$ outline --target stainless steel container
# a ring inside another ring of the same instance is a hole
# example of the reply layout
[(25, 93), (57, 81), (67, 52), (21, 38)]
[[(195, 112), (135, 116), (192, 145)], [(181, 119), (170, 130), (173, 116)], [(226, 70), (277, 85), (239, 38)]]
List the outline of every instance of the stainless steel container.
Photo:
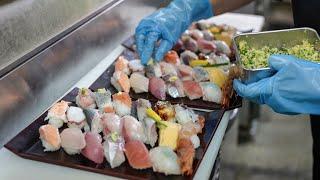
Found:
[(236, 55), (236, 59), (239, 66), (243, 69), (243, 73), (242, 78), (243, 83), (248, 84), (259, 80), (266, 77), (270, 76), (275, 73), (268, 67), (256, 69), (248, 69), (244, 67), (241, 62), (239, 47), (239, 41), (246, 41), (249, 45), (251, 47), (259, 49), (265, 46), (280, 48), (286, 47), (289, 48), (297, 44), (300, 44), (302, 40), (308, 40), (309, 42), (315, 44), (316, 49), (320, 49), (320, 40), (319, 36), (315, 30), (311, 28), (295, 28), (293, 29), (287, 29), (283, 30), (269, 31), (254, 33), (247, 33), (238, 35), (233, 38), (233, 42)]

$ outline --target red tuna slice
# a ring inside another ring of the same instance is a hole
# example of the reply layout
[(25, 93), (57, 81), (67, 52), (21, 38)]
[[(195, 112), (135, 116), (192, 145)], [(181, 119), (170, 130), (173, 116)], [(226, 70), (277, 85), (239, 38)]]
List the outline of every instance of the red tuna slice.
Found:
[(166, 98), (166, 86), (164, 81), (160, 78), (155, 77), (151, 77), (149, 80), (149, 89), (150, 93), (158, 99), (163, 100), (167, 99)]
[(192, 81), (184, 81), (183, 84), (184, 89), (185, 93), (189, 98), (191, 100), (198, 99), (202, 97), (203, 95), (203, 93), (201, 87), (198, 82)]
[(135, 141), (137, 140), (133, 141), (126, 142), (125, 147), (125, 154), (131, 167), (135, 168), (136, 169), (144, 169), (152, 167), (151, 161), (150, 160), (149, 153), (146, 147), (141, 141)]
[(98, 164), (100, 164), (103, 162), (104, 158), (104, 150), (102, 144), (102, 139), (100, 135), (95, 133), (89, 132), (88, 131), (85, 135), (86, 146), (85, 147), (81, 152), (81, 154), (90, 160)]

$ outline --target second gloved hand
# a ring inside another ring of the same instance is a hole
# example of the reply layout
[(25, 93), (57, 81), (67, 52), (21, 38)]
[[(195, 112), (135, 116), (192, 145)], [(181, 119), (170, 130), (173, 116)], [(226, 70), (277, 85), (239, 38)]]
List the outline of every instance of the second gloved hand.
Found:
[[(161, 9), (147, 17), (142, 20), (136, 29), (135, 35), (136, 39), (137, 49), (143, 64), (147, 63), (153, 54), (154, 54), (156, 60), (159, 61), (163, 58), (164, 54), (171, 49), (180, 36), (188, 27), (192, 22), (205, 18), (211, 17), (213, 15), (212, 11), (212, 7), (209, 0), (175, 0), (170, 3), (168, 7)], [(154, 46), (159, 40), (160, 42), (159, 47)]]
[(293, 56), (287, 55), (274, 55), (269, 58), (269, 64), (270, 68), (276, 71), (276, 74), (272, 76), (248, 85), (243, 84), (238, 80), (234, 80), (234, 88), (240, 96), (260, 104), (267, 104), (276, 112), (286, 114), (297, 114), (301, 113), (306, 114), (320, 114), (320, 64), (315, 63), (299, 59)]

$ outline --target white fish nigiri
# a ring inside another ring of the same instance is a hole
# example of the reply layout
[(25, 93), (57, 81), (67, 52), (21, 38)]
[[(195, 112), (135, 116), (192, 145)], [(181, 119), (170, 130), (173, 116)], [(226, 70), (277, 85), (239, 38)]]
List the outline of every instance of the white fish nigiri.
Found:
[(63, 130), (60, 135), (61, 139), (61, 145), (65, 151), (66, 153), (70, 155), (79, 154), (82, 149), (85, 148), (86, 144), (85, 137), (81, 130), (77, 128), (67, 128)]
[(185, 108), (180, 105), (174, 105), (175, 113), (175, 117), (178, 123), (182, 125), (189, 122), (194, 122), (198, 119), (198, 115), (192, 110), (187, 108)]
[(96, 106), (93, 92), (90, 89), (86, 88), (82, 88), (80, 89), (79, 90), (78, 95), (76, 97), (76, 104), (80, 107), (84, 109), (85, 108), (95, 108)]
[(220, 104), (222, 99), (222, 92), (219, 86), (218, 87), (215, 83), (209, 82), (201, 82), (200, 85), (202, 89), (203, 95), (203, 100), (206, 101), (214, 102)]
[(129, 67), (132, 72), (138, 72), (144, 74), (145, 69), (143, 68), (145, 68), (144, 65), (141, 64), (141, 60), (137, 59), (135, 60), (133, 60), (129, 61)]
[(89, 126), (91, 132), (98, 133), (102, 132), (103, 128), (102, 122), (101, 120), (101, 116), (98, 110), (96, 109), (84, 109), (84, 112), (86, 116), (88, 126)]
[(46, 124), (48, 125), (42, 125), (39, 129), (40, 139), (42, 143), (42, 146), (45, 148), (44, 151), (55, 151), (59, 149), (60, 149), (61, 144), (61, 140), (59, 134), (58, 128), (50, 124)]
[(158, 172), (164, 173), (166, 175), (180, 175), (181, 173), (180, 166), (178, 163), (178, 157), (176, 153), (170, 148), (165, 146), (160, 146), (152, 149), (151, 149), (149, 153), (153, 168), (153, 171)]
[(124, 148), (125, 142), (123, 138), (116, 133), (112, 133), (107, 136), (103, 144), (104, 150), (104, 154), (107, 160), (111, 167), (112, 168), (113, 168), (120, 166), (124, 161), (125, 163)]
[(132, 75), (131, 73), (130, 80), (130, 84), (135, 93), (139, 93), (148, 92), (149, 81), (150, 80), (141, 74), (139, 73), (133, 73)]
[(148, 144), (152, 147), (154, 147), (155, 144), (158, 138), (158, 136), (156, 128), (156, 124), (154, 120), (150, 118), (144, 118), (143, 122), (145, 131), (146, 139), (146, 144)]
[(110, 91), (105, 89), (106, 88), (101, 88), (103, 89), (98, 89), (97, 92), (93, 93), (95, 94), (95, 100), (98, 107), (101, 113), (102, 112), (109, 113), (114, 112), (113, 106), (111, 98), (111, 93)]
[(68, 126), (69, 127), (73, 127), (81, 129), (85, 126), (86, 121), (85, 120), (86, 118), (84, 113), (82, 109), (78, 107), (70, 106), (67, 112)]
[(103, 132), (105, 136), (111, 133), (113, 133), (115, 132), (120, 135), (122, 134), (122, 131), (123, 123), (120, 117), (117, 115), (113, 113), (104, 113), (101, 118), (102, 119), (102, 123), (104, 128)]
[(131, 116), (127, 115), (123, 117), (122, 116), (123, 126), (123, 134), (126, 141), (134, 140), (138, 140), (144, 142), (146, 141), (146, 136), (145, 136), (143, 124), (137, 120), (137, 119)]
[(67, 122), (67, 118), (66, 113), (69, 107), (68, 105), (69, 103), (65, 101), (62, 100), (62, 101), (55, 103), (49, 110), (46, 118), (45, 119), (45, 120), (49, 120), (49, 124), (50, 124), (58, 128), (62, 127), (65, 122)]
[(151, 104), (149, 100), (143, 99), (141, 99), (141, 98), (137, 100), (137, 116), (139, 121), (143, 121), (145, 117), (146, 118), (147, 117), (146, 112), (147, 108), (151, 108)]

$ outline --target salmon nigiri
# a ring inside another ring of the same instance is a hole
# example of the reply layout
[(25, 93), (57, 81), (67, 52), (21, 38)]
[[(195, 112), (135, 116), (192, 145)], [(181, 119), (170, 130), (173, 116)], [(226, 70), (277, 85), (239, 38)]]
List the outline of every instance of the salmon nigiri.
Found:
[(152, 165), (150, 159), (148, 150), (144, 144), (140, 141), (135, 140), (133, 141), (126, 142), (125, 147), (125, 154), (129, 162), (130, 166), (136, 169), (143, 169), (150, 168)]
[(115, 63), (115, 71), (120, 71), (128, 75), (130, 74), (130, 70), (128, 66), (129, 62), (127, 59), (122, 56), (119, 56), (116, 62)]
[(193, 81), (184, 81), (183, 84), (184, 89), (185, 93), (189, 98), (191, 100), (197, 99), (201, 98), (203, 94), (201, 86), (197, 82)]
[(61, 102), (58, 102), (52, 106), (48, 112), (48, 114), (45, 120), (49, 120), (49, 124), (53, 125), (58, 128), (62, 127), (63, 125), (63, 123), (67, 122), (67, 118), (66, 113), (69, 107), (68, 105), (69, 103), (65, 101), (62, 100)]
[(59, 149), (60, 149), (61, 144), (61, 140), (60, 138), (58, 129), (54, 126), (50, 124), (46, 124), (48, 125), (44, 125), (39, 128), (40, 138), (42, 142), (43, 147), (45, 148), (44, 151), (55, 151)]
[(116, 114), (120, 116), (129, 115), (131, 112), (132, 101), (128, 93), (124, 92), (120, 92), (116, 94), (113, 94), (112, 96), (113, 100), (113, 104)]
[(124, 73), (120, 71), (116, 71), (111, 78), (111, 83), (119, 92), (123, 91), (125, 92), (129, 92), (130, 90), (130, 82), (128, 76)]

